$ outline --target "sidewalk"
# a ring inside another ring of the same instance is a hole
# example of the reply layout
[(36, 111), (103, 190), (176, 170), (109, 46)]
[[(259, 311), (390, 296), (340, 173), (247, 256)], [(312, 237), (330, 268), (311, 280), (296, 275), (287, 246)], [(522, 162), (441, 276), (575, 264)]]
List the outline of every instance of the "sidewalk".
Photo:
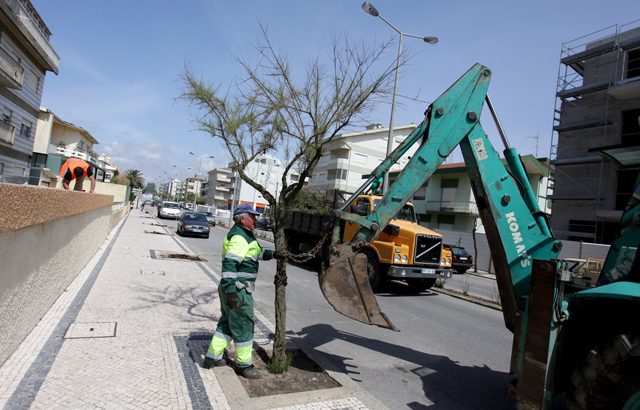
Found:
[[(192, 254), (179, 238), (165, 228), (154, 226), (158, 222), (149, 214), (133, 211), (111, 233), (100, 250), (50, 309), (37, 326), (0, 369), (0, 409), (78, 409), (101, 408), (154, 409), (160, 408), (195, 409), (283, 408), (292, 409), (346, 409), (385, 408), (382, 404), (344, 374), (326, 370), (342, 387), (300, 393), (249, 398), (230, 367), (203, 370), (200, 365), (220, 313), (216, 290), (220, 275), (204, 263), (182, 259), (161, 259), (171, 253)], [(256, 343), (267, 343), (274, 327), (256, 310)], [(301, 346), (310, 357), (315, 357)]]

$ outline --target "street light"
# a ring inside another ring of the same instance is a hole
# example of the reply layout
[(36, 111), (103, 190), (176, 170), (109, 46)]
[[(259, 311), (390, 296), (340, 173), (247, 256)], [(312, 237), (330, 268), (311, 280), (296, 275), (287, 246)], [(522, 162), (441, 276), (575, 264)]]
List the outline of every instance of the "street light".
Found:
[[(404, 33), (397, 28), (382, 16), (372, 4), (368, 2), (364, 2), (361, 7), (368, 14), (374, 17), (378, 17), (382, 20), (400, 35), (398, 53), (396, 61), (396, 65), (394, 85), (391, 108), (389, 131), (388, 136), (386, 156), (388, 157), (393, 150), (393, 144), (394, 140), (393, 135), (393, 126), (395, 102), (397, 88), (399, 68), (400, 59), (403, 41), (403, 37), (406, 36), (421, 39), (426, 43), (431, 44), (435, 44), (439, 41), (437, 37), (427, 36), (423, 36), (412, 34)], [(384, 173), (383, 192), (387, 192), (389, 184), (388, 181), (388, 172)]]
[[(201, 177), (202, 163), (203, 159), (211, 159), (216, 158), (212, 155), (200, 155), (199, 158), (198, 179), (198, 191), (201, 191), (202, 184), (201, 183)], [(197, 197), (200, 195), (196, 194), (194, 200), (193, 205), (195, 211), (197, 204), (196, 206)], [(189, 152), (189, 154), (195, 157), (196, 156), (193, 152)]]

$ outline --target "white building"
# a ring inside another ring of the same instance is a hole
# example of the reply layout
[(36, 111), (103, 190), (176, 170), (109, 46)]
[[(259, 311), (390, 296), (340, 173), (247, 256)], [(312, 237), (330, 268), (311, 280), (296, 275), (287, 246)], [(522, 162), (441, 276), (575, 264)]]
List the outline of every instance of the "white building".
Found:
[(230, 209), (231, 193), (233, 191), (233, 179), (234, 181), (233, 170), (230, 168), (217, 168), (208, 172), (208, 183), (204, 192), (206, 204), (214, 206), (217, 209)]
[[(386, 157), (388, 129), (378, 125), (372, 125), (362, 132), (347, 133), (339, 136), (326, 146), (326, 152), (320, 160), (307, 184), (309, 190), (323, 192), (337, 189), (348, 192), (354, 192), (364, 183), (366, 178)], [(464, 163), (454, 163), (441, 165), (424, 186), (420, 187), (413, 196), (413, 203), (417, 214), (422, 224), (431, 228), (471, 232), (477, 222), (477, 232), (484, 232), (471, 188), (468, 174)], [(547, 198), (549, 179), (549, 167), (546, 159), (537, 160), (533, 155), (524, 155), (522, 159), (535, 195), (543, 212), (551, 214), (550, 202)], [(391, 168), (390, 177), (391, 182), (409, 161), (409, 157), (418, 149), (418, 142)], [(417, 126), (412, 124), (394, 128), (395, 141), (394, 148), (398, 146)]]
[(97, 169), (96, 180), (103, 180), (104, 169), (101, 165), (97, 155), (93, 150), (94, 146), (100, 143), (87, 130), (77, 125), (63, 120), (50, 110), (46, 108), (40, 108), (33, 148), (33, 163), (35, 167), (46, 168), (57, 174), (62, 164), (67, 158), (74, 157), (84, 160)]
[[(412, 201), (421, 223), (429, 228), (465, 232), (471, 232), (476, 224), (476, 232), (485, 233), (479, 214), (477, 205), (472, 190), (468, 172), (464, 163), (442, 164), (426, 183), (415, 192)], [(546, 197), (548, 189), (550, 171), (548, 159), (537, 159), (532, 155), (523, 155), (522, 159), (524, 167), (528, 175), (530, 184), (534, 194), (538, 199), (540, 210), (550, 216), (551, 212), (550, 200)], [(396, 175), (392, 175), (392, 182)]]
[[(337, 189), (342, 191), (353, 192), (363, 184), (363, 176), (368, 176), (386, 157), (387, 140), (389, 129), (378, 124), (367, 126), (366, 131), (348, 133), (337, 136), (325, 146), (326, 150), (316, 166), (312, 175), (307, 184), (308, 189), (312, 191), (329, 191)], [(415, 123), (394, 128), (395, 148), (416, 128)], [(408, 158), (418, 147), (409, 150), (390, 171), (400, 170), (406, 165)]]
[(105, 154), (101, 154), (97, 160), (99, 166), (98, 168), (104, 170), (104, 182), (110, 182), (116, 172), (120, 172), (117, 166), (113, 161), (112, 158)]
[(196, 176), (185, 179), (185, 195), (189, 193), (193, 194), (195, 199), (199, 199), (202, 195), (202, 188), (204, 180)]
[[(59, 57), (49, 43), (51, 33), (32, 4), (29, 0), (0, 1), (0, 180), (19, 183), (30, 182), (30, 170), (36, 129), (45, 76), (47, 71), (58, 73)], [(33, 177), (36, 184), (39, 180), (39, 175)]]
[[(258, 211), (264, 212), (269, 205), (260, 192), (241, 179), (239, 175), (233, 168), (233, 163), (226, 168), (218, 168), (209, 172), (209, 181), (207, 191), (207, 204), (214, 205), (218, 209), (231, 209), (233, 203), (238, 204), (248, 204)], [(264, 154), (250, 163), (244, 172), (257, 183), (265, 187), (274, 197), (278, 195), (282, 187), (281, 181), (284, 170), (283, 166), (279, 160)], [(299, 174), (289, 172), (287, 184), (298, 182)]]

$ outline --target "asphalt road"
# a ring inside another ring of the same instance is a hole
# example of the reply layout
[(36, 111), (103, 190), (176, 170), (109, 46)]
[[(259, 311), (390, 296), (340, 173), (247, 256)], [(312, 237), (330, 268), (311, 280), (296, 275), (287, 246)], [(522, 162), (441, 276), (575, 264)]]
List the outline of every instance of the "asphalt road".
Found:
[[(428, 291), (418, 295), (408, 294), (404, 283), (392, 282), (377, 296), (381, 308), (401, 331), (395, 332), (365, 325), (342, 316), (333, 311), (321, 294), (313, 267), (289, 264), (288, 271), (287, 304), (287, 328), (289, 333), (297, 335), (303, 343), (312, 346), (334, 365), (337, 370), (345, 373), (390, 408), (433, 409), (513, 409), (515, 403), (507, 396), (508, 369), (512, 336), (504, 327), (501, 312), (448, 296)], [(257, 309), (275, 324), (273, 304), (275, 261), (262, 262), (254, 297)], [(209, 239), (181, 238), (193, 251), (208, 259), (208, 264), (219, 273), (222, 238), (229, 231), (215, 226)], [(161, 221), (175, 231), (175, 221)], [(271, 247), (270, 242), (263, 242), (264, 247)]]

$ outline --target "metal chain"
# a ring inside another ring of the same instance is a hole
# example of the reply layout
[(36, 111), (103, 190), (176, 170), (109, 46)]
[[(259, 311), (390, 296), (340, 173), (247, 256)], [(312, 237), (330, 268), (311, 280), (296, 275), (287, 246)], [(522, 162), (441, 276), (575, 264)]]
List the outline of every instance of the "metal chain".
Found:
[(328, 229), (325, 233), (321, 239), (312, 249), (307, 252), (302, 253), (298, 254), (293, 254), (287, 250), (279, 251), (279, 254), (291, 260), (296, 263), (303, 263), (307, 262), (315, 257), (320, 251), (325, 241), (329, 238), (332, 233), (332, 229)]

